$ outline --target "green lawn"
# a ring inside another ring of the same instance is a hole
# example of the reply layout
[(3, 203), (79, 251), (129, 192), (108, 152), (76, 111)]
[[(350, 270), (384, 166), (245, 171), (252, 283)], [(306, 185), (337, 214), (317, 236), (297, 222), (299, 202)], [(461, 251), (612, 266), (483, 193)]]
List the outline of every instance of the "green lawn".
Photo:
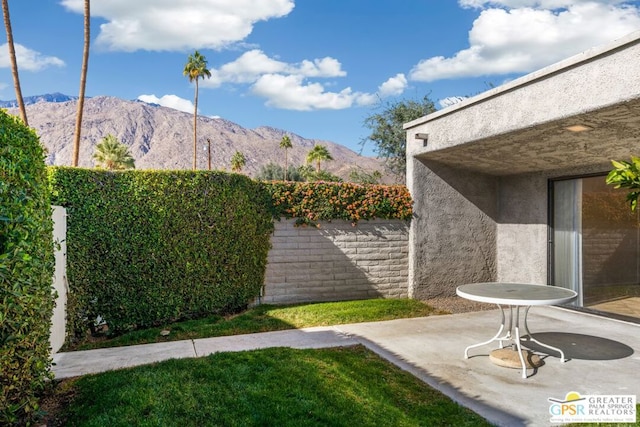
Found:
[(361, 346), (315, 350), (279, 348), (233, 353), (220, 353), (197, 359), (172, 360), (152, 365), (82, 377), (59, 388), (60, 399), (69, 403), (50, 425), (85, 426), (296, 426), (489, 426), (485, 420), (473, 412), (458, 405), (445, 396)]
[[(427, 316), (442, 313), (419, 301), (408, 299), (372, 299), (366, 300), (291, 305), (285, 306), (261, 305), (231, 317), (214, 316), (202, 319), (179, 322), (156, 328), (134, 331), (115, 337), (103, 337), (82, 342), (64, 350), (77, 350), (179, 340), (243, 334), (317, 326), (326, 326), (331, 325)], [(161, 336), (162, 329), (170, 331), (168, 336)]]

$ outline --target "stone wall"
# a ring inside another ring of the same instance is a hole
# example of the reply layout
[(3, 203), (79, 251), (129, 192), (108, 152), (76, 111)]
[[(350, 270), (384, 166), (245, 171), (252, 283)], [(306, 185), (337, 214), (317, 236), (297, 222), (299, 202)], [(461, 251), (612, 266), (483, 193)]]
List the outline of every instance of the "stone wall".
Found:
[(271, 238), (272, 248), (269, 253), (264, 287), (261, 303), (289, 303), (319, 301), (332, 301), (381, 297), (407, 297), (409, 223), (404, 221), (383, 220), (361, 221), (355, 226), (346, 221), (321, 222), (320, 227), (306, 226), (295, 226), (295, 220), (282, 220), (275, 223), (275, 230)]

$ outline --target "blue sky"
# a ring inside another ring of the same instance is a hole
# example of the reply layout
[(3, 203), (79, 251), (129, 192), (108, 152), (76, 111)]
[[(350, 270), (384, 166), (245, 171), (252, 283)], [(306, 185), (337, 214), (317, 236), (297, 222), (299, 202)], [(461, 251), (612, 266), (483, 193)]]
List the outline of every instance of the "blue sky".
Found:
[[(362, 121), (386, 103), (428, 96), (442, 109), (450, 99), (477, 94), (491, 87), (640, 29), (640, 1), (568, 0), (133, 0), (92, 0), (92, 36), (86, 96), (108, 95), (128, 99), (140, 99), (191, 112), (194, 88), (181, 73), (188, 56), (197, 48), (207, 59), (213, 78), (200, 82), (199, 114), (222, 117), (248, 128), (267, 126), (283, 129), (308, 138), (329, 140), (359, 151), (359, 142), (369, 134)], [(55, 92), (77, 96), (83, 43), (83, 0), (8, 0), (24, 96)], [(0, 100), (15, 99), (7, 54), (5, 31), (0, 36)], [(372, 155), (374, 146), (367, 144), (362, 154)]]

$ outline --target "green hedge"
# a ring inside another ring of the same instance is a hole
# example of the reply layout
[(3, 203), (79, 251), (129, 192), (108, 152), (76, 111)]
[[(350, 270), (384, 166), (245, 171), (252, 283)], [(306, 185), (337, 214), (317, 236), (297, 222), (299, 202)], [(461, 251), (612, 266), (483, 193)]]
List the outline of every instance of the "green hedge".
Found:
[(257, 296), (263, 283), (273, 218), (296, 218), (303, 224), (320, 220), (343, 219), (354, 222), (374, 218), (411, 218), (411, 199), (406, 187), (319, 182), (315, 183), (256, 182), (242, 175), (213, 172), (161, 171), (136, 171), (116, 172), (71, 168), (52, 167), (50, 171), (53, 203), (67, 207), (67, 245), (68, 277), (71, 289), (67, 308), (68, 330), (75, 336), (83, 336), (96, 318), (102, 318), (112, 332), (151, 326), (175, 320), (237, 310)]
[(44, 152), (34, 131), (28, 128), (18, 119), (0, 110), (0, 346), (0, 382), (2, 389), (0, 396), (0, 425), (29, 424), (34, 421), (39, 407), (38, 396), (50, 378), (50, 351), (49, 336), (54, 299), (52, 287), (53, 267), (53, 242), (51, 213), (44, 160)]
[(53, 203), (67, 207), (67, 273), (70, 285), (68, 309), (68, 329), (76, 335), (82, 335), (99, 315), (113, 332), (150, 326), (178, 319), (195, 317), (240, 309), (258, 295), (263, 283), (272, 224), (269, 196), (261, 184), (241, 175), (215, 172), (159, 171), (132, 171), (116, 172), (71, 168), (50, 168)]
[(363, 185), (351, 183), (303, 182), (269, 182), (266, 189), (271, 193), (275, 217), (296, 218), (298, 223), (313, 224), (321, 220), (342, 219), (356, 223), (360, 220), (367, 220), (377, 218), (410, 220), (412, 216), (412, 200), (407, 188), (399, 185), (392, 186), (380, 185)]

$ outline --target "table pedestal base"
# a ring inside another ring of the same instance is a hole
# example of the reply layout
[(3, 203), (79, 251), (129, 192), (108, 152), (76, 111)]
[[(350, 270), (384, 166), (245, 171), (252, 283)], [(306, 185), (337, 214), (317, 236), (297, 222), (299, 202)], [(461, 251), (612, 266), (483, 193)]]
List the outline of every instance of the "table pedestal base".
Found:
[[(509, 348), (494, 349), (490, 354), (490, 361), (498, 366), (517, 369), (522, 369), (521, 360), (516, 349)], [(537, 355), (527, 350), (522, 350), (521, 353), (527, 369), (532, 369), (543, 365), (544, 361)]]
[(520, 335), (520, 306), (516, 306), (516, 310), (515, 323), (513, 317), (513, 306), (509, 306), (509, 317), (507, 326), (505, 329), (505, 315), (503, 305), (497, 304), (500, 309), (502, 318), (500, 328), (494, 337), (484, 342), (469, 346), (465, 350), (465, 358), (469, 358), (469, 350), (481, 346), (498, 341), (500, 346), (497, 350), (505, 349), (509, 350), (510, 347), (503, 346), (503, 341), (510, 341), (515, 348), (513, 351), (516, 357), (520, 362), (520, 367), (522, 370), (522, 378), (527, 378), (527, 368), (533, 367), (527, 365), (525, 353), (530, 353), (526, 350), (522, 350), (521, 342), (534, 342), (542, 346), (560, 353), (561, 363), (565, 362), (564, 352), (558, 348), (543, 343), (533, 338), (528, 328), (527, 319), (530, 306), (527, 306), (524, 313), (524, 320), (523, 325), (526, 336)]

